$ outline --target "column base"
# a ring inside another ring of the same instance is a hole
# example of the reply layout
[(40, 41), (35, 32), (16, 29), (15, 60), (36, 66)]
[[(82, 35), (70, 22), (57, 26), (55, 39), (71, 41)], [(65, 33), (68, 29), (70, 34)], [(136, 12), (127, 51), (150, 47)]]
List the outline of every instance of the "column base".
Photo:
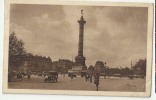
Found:
[(85, 64), (85, 60), (86, 60), (84, 56), (76, 56), (75, 58), (75, 62), (76, 66), (87, 66)]

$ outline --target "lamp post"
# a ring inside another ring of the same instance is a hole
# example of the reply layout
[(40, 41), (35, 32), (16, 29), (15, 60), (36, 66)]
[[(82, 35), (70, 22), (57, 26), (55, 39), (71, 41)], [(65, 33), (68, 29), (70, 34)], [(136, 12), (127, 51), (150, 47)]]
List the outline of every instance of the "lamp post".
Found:
[(109, 67), (107, 65), (107, 75), (109, 79)]
[(107, 70), (106, 66), (107, 68), (106, 63), (105, 61), (104, 66), (104, 70), (105, 74)]

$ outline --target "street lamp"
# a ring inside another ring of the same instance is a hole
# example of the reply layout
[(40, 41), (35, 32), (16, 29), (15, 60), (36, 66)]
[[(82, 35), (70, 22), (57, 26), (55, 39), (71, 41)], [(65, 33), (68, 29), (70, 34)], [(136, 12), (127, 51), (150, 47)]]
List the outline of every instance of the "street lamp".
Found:
[(107, 66), (107, 73), (109, 79), (109, 66)]

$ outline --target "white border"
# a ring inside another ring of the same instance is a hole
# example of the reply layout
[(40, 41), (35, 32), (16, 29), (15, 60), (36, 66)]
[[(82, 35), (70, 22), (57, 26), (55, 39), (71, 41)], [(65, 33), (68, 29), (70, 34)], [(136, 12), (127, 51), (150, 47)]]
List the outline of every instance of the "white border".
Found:
[[(36, 3), (38, 3), (38, 4), (43, 4), (43, 2), (45, 2), (44, 0), (31, 0), (31, 2), (35, 2), (36, 1)], [(20, 3), (22, 3), (22, 1), (24, 1), (24, 0), (20, 0), (20, 1), (19, 0), (12, 0), (11, 2), (14, 3), (16, 1), (16, 2), (19, 1)], [(142, 96), (142, 95), (147, 96), (147, 95), (149, 96), (150, 94), (146, 94), (146, 95), (144, 95), (144, 93), (142, 94), (142, 93), (139, 93), (140, 95), (139, 96)], [(133, 92), (133, 94), (130, 95), (125, 95), (125, 96), (131, 96), (131, 95), (135, 96), (136, 94)], [(151, 48), (152, 47), (152, 45), (148, 45), (149, 48)], [(7, 37), (4, 37), (5, 40), (8, 40)], [(148, 85), (151, 83), (151, 81), (148, 81)], [(17, 90), (17, 93), (22, 92), (22, 91), (19, 91)], [(112, 4), (108, 3), (108, 6), (110, 6)], [(132, 5), (133, 7), (134, 5), (131, 4), (128, 4), (129, 6)], [(30, 3), (30, 1), (25, 1), (25, 2)], [(24, 89), (24, 93), (26, 93), (27, 90), (25, 91), (25, 89)], [(31, 92), (33, 92), (33, 93), (37, 91), (33, 91), (31, 90)], [(151, 36), (147, 38), (150, 38), (151, 39), (152, 37)], [(4, 73), (6, 71), (4, 67)], [(42, 93), (39, 94), (41, 94), (46, 91), (42, 91)], [(4, 59), (6, 59), (6, 54), (5, 56)], [(149, 70), (148, 73), (152, 72)], [(153, 50), (148, 50), (148, 52)], [(112, 96), (112, 91), (110, 96)], [(123, 94), (126, 94), (122, 92), (122, 96)], [(119, 95), (114, 95), (114, 96), (119, 96)], [(150, 55), (147, 55), (151, 57), (151, 54)], [(58, 91), (60, 95), (60, 91)], [(65, 94), (61, 92), (61, 94)], [(49, 3), (49, 2), (46, 2), (46, 3)], [(140, 4), (137, 4), (137, 5), (140, 5)], [(149, 89), (150, 89), (150, 86), (149, 86)], [(70, 92), (70, 95), (72, 91)], [(57, 4), (59, 1), (56, 3)], [(38, 1), (40, 1), (39, 3)], [(51, 3), (52, 1), (50, 1)], [(92, 3), (90, 3), (92, 5)], [(125, 4), (123, 4), (125, 6)], [(151, 10), (152, 8), (150, 8)], [(5, 18), (7, 18), (6, 16)], [(150, 30), (148, 30), (149, 32)], [(149, 75), (150, 77), (151, 75)], [(13, 91), (15, 91), (14, 89)], [(115, 94), (117, 93), (115, 92)], [(81, 95), (80, 93), (79, 95)], [(110, 95), (108, 94), (108, 96)], [(5, 63), (4, 66), (5, 66)], [(5, 85), (5, 84), (2, 84)], [(58, 93), (55, 93), (58, 94)], [(92, 95), (92, 94), (89, 94)], [(152, 62), (152, 60), (151, 61)], [(29, 90), (28, 91), (29, 92)], [(14, 92), (14, 93), (16, 93)], [(86, 0), (87, 1), (87, 0)], [(75, 3), (75, 2), (74, 2)], [(63, 3), (64, 4), (64, 3)], [(77, 3), (78, 4), (78, 3)], [(101, 4), (101, 3), (100, 3)], [(6, 32), (7, 33), (7, 32)], [(151, 43), (150, 44), (151, 44)], [(5, 49), (6, 50), (6, 49)], [(4, 74), (5, 75), (5, 74)], [(49, 92), (49, 91), (48, 91)], [(75, 91), (74, 92), (75, 92)], [(78, 91), (79, 92), (79, 91)], [(50, 93), (51, 94), (51, 93)], [(65, 93), (66, 94), (66, 93)], [(69, 94), (69, 93), (68, 94)], [(77, 94), (77, 93), (76, 93)], [(120, 93), (121, 94), (121, 93)], [(138, 96), (138, 95), (137, 96)]]

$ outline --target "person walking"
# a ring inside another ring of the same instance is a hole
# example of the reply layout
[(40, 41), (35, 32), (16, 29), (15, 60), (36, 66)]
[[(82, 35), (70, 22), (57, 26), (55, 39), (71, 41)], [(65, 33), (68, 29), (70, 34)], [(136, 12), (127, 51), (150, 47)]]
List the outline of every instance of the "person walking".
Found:
[(73, 74), (71, 74), (71, 82), (73, 78)]
[(30, 72), (28, 72), (28, 79), (30, 79)]
[(92, 72), (90, 75), (90, 83), (92, 83)]
[(85, 80), (88, 81), (88, 74), (86, 72), (85, 76)]
[(94, 84), (95, 84), (97, 89), (95, 90), (98, 91), (99, 79), (99, 75), (100, 74), (96, 73), (94, 79)]

